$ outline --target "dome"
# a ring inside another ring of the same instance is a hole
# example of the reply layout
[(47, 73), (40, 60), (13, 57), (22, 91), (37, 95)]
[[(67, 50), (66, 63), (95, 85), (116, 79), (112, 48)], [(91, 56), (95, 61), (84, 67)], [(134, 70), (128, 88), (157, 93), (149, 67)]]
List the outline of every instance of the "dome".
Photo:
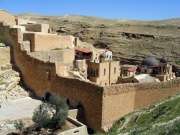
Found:
[(100, 56), (100, 58), (106, 58), (106, 54), (104, 53), (103, 52)]
[(159, 63), (156, 58), (152, 57), (154, 56), (149, 56), (145, 58), (144, 58), (141, 64), (141, 65), (152, 66), (154, 67), (159, 65)]
[(163, 56), (160, 60), (160, 63), (168, 63), (168, 58)]

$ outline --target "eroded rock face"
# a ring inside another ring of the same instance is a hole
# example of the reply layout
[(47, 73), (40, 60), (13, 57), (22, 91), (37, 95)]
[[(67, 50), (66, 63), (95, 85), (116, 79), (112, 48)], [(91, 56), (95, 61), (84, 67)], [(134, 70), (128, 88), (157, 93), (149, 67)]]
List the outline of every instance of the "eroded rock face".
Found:
[(19, 73), (11, 69), (3, 71), (0, 71), (0, 104), (1, 102), (5, 102), (7, 101), (16, 99), (29, 96), (29, 92), (19, 85), (20, 81), (20, 78)]

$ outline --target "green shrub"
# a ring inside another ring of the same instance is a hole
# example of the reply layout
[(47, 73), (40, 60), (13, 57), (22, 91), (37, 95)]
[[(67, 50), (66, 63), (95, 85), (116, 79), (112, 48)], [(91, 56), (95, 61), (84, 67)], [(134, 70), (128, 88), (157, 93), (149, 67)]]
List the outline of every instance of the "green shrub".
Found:
[(68, 111), (68, 107), (66, 103), (65, 99), (60, 98), (58, 95), (54, 94), (52, 94), (49, 99), (48, 101), (44, 101), (39, 107), (35, 109), (33, 116), (33, 120), (39, 127), (55, 129), (57, 128), (61, 128), (61, 126), (65, 125), (65, 121), (67, 117)]
[(15, 121), (14, 125), (16, 129), (16, 130), (23, 131), (24, 127), (24, 125), (23, 121), (19, 120), (21, 121)]

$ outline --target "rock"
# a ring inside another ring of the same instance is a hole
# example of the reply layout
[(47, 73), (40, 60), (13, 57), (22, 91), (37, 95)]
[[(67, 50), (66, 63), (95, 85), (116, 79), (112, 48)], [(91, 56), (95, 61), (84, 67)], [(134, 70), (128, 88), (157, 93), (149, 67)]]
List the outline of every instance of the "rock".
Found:
[(1, 126), (1, 130), (4, 130), (15, 129), (14, 124), (5, 124), (2, 128)]
[(6, 86), (7, 85), (3, 84), (1, 85), (0, 86), (0, 91), (3, 90), (5, 90)]

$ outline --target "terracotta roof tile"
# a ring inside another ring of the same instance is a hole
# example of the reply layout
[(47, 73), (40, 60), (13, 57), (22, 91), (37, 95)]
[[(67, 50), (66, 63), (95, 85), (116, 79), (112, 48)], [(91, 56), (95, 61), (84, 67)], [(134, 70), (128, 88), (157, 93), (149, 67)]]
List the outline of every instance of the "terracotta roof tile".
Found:
[(76, 51), (85, 52), (83, 53), (88, 53), (93, 52), (89, 49), (85, 48), (75, 48)]

